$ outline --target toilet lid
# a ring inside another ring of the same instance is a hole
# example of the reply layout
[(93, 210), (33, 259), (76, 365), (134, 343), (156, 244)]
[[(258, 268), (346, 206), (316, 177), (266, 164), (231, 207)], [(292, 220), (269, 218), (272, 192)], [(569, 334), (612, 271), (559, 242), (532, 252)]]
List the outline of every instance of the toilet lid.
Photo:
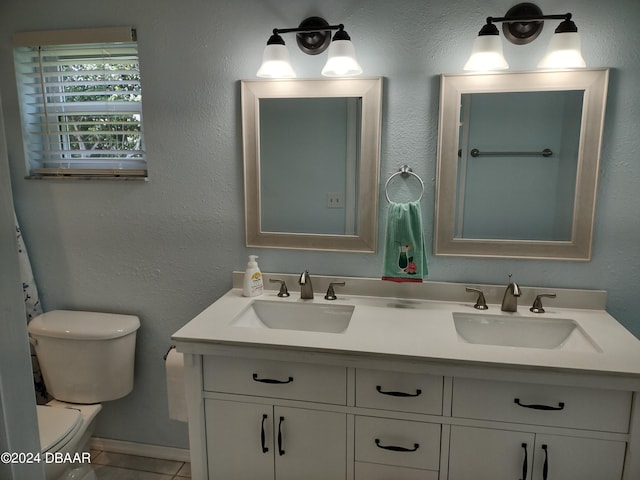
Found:
[(50, 450), (57, 451), (61, 445), (66, 444), (71, 437), (75, 434), (82, 424), (82, 420), (79, 410), (68, 408), (59, 408), (41, 405), (36, 406), (42, 454)]

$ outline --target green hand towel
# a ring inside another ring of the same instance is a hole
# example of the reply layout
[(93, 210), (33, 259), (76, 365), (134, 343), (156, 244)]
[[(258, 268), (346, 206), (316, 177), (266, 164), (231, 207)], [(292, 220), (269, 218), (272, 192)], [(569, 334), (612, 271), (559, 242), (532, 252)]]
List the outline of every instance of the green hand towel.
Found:
[(398, 203), (390, 202), (388, 212), (384, 250), (383, 269), (382, 279), (401, 282), (422, 282), (428, 273), (426, 252), (422, 224), (422, 216), (419, 201), (404, 203)]

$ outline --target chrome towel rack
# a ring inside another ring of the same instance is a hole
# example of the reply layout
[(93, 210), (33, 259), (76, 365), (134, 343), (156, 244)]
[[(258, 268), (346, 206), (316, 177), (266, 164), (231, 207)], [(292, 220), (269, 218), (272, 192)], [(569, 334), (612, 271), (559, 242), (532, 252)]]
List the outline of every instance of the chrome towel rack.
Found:
[(471, 157), (488, 156), (538, 156), (549, 157), (553, 155), (552, 149), (546, 148), (539, 152), (483, 152), (475, 148), (470, 151)]
[(384, 188), (385, 192), (385, 196), (388, 203), (391, 203), (388, 193), (388, 186), (392, 179), (400, 174), (404, 177), (412, 176), (416, 178), (420, 183), (422, 189), (419, 197), (417, 201), (420, 201), (423, 197), (425, 189), (424, 183), (420, 176), (413, 172), (411, 168), (407, 165), (403, 165), (399, 170), (399, 171), (391, 175), (386, 182)]

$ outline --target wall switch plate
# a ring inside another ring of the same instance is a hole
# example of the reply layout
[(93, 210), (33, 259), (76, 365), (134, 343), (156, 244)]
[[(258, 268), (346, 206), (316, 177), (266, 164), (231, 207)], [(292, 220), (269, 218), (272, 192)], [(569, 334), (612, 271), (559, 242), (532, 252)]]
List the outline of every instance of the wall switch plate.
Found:
[(327, 208), (344, 208), (344, 201), (342, 192), (328, 192), (327, 195)]

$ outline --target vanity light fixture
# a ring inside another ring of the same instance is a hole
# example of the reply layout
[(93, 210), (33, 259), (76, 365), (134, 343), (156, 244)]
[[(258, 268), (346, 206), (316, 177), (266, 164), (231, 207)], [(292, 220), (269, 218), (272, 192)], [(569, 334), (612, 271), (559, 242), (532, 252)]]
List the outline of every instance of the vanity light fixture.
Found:
[[(273, 29), (273, 33), (268, 41), (263, 54), (263, 62), (257, 73), (257, 77), (272, 78), (292, 78), (297, 76), (290, 63), (288, 50), (280, 34), (289, 33), (296, 33), (298, 46), (305, 53), (311, 55), (317, 55), (328, 49), (328, 59), (321, 72), (323, 76), (336, 77), (358, 76), (363, 72), (356, 59), (354, 47), (349, 36), (345, 30), (343, 24), (329, 25), (327, 21), (320, 17), (309, 17), (301, 22), (298, 28)], [(331, 30), (337, 30), (332, 40), (331, 38)]]
[(503, 17), (488, 17), (487, 22), (480, 31), (474, 43), (471, 56), (465, 65), (464, 70), (478, 70), (482, 71), (507, 69), (508, 65), (503, 55), (501, 42), (498, 30), (493, 23), (502, 23), (503, 34), (512, 43), (518, 45), (524, 45), (532, 42), (541, 33), (545, 20), (563, 20), (556, 29), (545, 55), (538, 64), (538, 68), (584, 68), (586, 65), (581, 53), (581, 43), (576, 25), (571, 19), (572, 13), (552, 15), (543, 15), (541, 9), (533, 3), (521, 3), (511, 8)]

